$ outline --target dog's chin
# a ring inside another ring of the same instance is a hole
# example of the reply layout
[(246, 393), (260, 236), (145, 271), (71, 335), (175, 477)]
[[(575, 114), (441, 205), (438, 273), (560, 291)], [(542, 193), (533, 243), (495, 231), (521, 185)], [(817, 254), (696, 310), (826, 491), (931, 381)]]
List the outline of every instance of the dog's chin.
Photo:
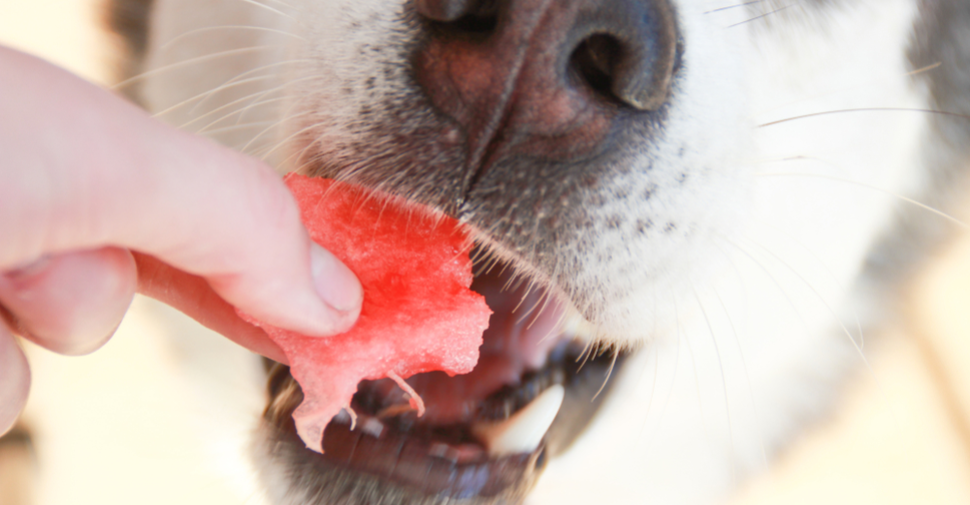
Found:
[(406, 394), (389, 379), (362, 382), (351, 403), (355, 418), (344, 411), (327, 426), (323, 438), (324, 454), (313, 452), (298, 438), (291, 415), (304, 396), (285, 365), (269, 365), (269, 402), (254, 446), (263, 481), (276, 504), (345, 504), (520, 503), (535, 483), (548, 461), (568, 449), (594, 417), (610, 388), (609, 376), (625, 362), (626, 353), (614, 347), (592, 343), (577, 324), (570, 324), (564, 306), (551, 291), (521, 280), (500, 263), (477, 273), (472, 288), (483, 294), (494, 313), (484, 337), (479, 363), (469, 375), (450, 377), (440, 372), (416, 375), (407, 381), (424, 400), (427, 410), (420, 419), (408, 406)]

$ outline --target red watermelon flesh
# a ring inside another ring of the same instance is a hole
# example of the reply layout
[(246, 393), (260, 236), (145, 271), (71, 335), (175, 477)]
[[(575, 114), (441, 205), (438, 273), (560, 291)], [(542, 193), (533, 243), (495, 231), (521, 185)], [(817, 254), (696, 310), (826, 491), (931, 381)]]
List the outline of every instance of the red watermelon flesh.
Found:
[[(457, 221), (414, 204), (339, 181), (290, 174), (284, 179), (300, 206), (302, 219), (313, 240), (340, 258), (358, 277), (365, 291), (359, 320), (348, 332), (330, 337), (309, 337), (262, 324), (271, 338), (282, 348), (290, 363), (292, 375), (302, 387), (304, 399), (293, 415), (299, 436), (311, 450), (322, 452), (323, 429), (342, 408), (348, 407), (360, 381), (390, 377), (403, 384), (400, 379), (431, 371), (443, 371), (450, 375), (470, 373), (478, 361), (483, 332), (487, 328), (491, 312), (483, 296), (468, 289), (472, 281), (469, 240)], [(412, 397), (411, 406), (424, 410), (419, 398)]]

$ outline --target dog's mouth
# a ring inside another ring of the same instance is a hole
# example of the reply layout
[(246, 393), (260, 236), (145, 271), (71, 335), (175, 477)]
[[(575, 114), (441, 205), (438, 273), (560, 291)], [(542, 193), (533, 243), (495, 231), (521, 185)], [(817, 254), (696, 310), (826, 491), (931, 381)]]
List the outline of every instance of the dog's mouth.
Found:
[(624, 363), (625, 353), (611, 347), (586, 343), (575, 325), (564, 324), (564, 307), (550, 292), (527, 282), (516, 283), (508, 270), (497, 266), (476, 275), (472, 288), (485, 296), (493, 314), (485, 334), (479, 363), (470, 374), (452, 377), (440, 372), (415, 375), (406, 381), (423, 399), (427, 410), (421, 418), (409, 407), (408, 394), (389, 379), (362, 382), (351, 403), (356, 418), (343, 411), (326, 428), (323, 439), (324, 455), (312, 452), (298, 439), (291, 416), (303, 396), (285, 366), (275, 364), (269, 377), (270, 405), (264, 417), (276, 435), (267, 448), (270, 457), (283, 459), (288, 479), (305, 487), (303, 497), (319, 497), (309, 503), (368, 503), (380, 496), (380, 503), (518, 503), (533, 486), (549, 458), (564, 452), (584, 430), (599, 409), (611, 383), (607, 378)]

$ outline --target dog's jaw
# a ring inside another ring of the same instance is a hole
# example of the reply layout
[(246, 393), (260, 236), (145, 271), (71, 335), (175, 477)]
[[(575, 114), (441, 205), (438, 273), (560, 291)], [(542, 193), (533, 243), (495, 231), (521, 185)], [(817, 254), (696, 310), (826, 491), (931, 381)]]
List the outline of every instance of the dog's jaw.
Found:
[[(767, 3), (715, 12), (715, 2), (679, 2), (677, 6), (685, 43), (683, 62), (661, 129), (642, 136), (640, 151), (622, 155), (622, 166), (576, 201), (584, 214), (603, 224), (594, 238), (579, 227), (543, 257), (509, 237), (488, 232), (495, 212), (469, 204), (451, 210), (483, 232), (480, 241), (527, 273), (559, 289), (596, 328), (591, 337), (651, 344), (618, 379), (624, 390), (611, 398), (600, 424), (566, 458), (554, 462), (534, 495), (536, 503), (628, 502), (631, 496), (649, 496), (662, 503), (694, 502), (717, 493), (741, 473), (764, 463), (760, 455), (784, 440), (802, 416), (827, 400), (823, 389), (853, 357), (847, 332), (858, 338), (855, 319), (869, 315), (864, 307), (847, 305), (870, 246), (891, 223), (896, 202), (885, 194), (916, 196), (922, 185), (918, 142), (926, 122), (921, 115), (840, 113), (767, 125), (805, 114), (868, 108), (926, 108), (926, 99), (913, 86), (905, 56), (917, 7), (911, 0), (888, 0), (873, 7), (863, 3), (788, 11), (756, 19), (776, 7)], [(230, 0), (210, 0), (202, 8), (241, 17), (211, 24), (256, 24), (269, 30), (241, 32), (229, 48), (275, 46), (249, 53), (242, 69), (229, 66), (210, 69), (211, 83), (199, 82), (189, 70), (160, 73), (145, 90), (150, 107), (159, 112), (249, 70), (287, 60), (284, 74), (243, 85), (266, 91), (285, 83), (288, 99), (252, 108), (246, 118), (266, 124), (249, 132), (227, 129), (213, 135), (228, 143), (264, 155), (275, 142), (288, 141), (270, 155), (284, 169), (320, 168), (448, 208), (432, 194), (446, 182), (432, 178), (416, 186), (378, 171), (398, 161), (387, 154), (414, 155), (384, 147), (374, 132), (394, 126), (424, 142), (449, 142), (448, 136), (419, 138), (435, 120), (414, 88), (405, 65), (415, 35), (399, 23), (403, 8), (394, 0), (290, 2), (297, 10), (280, 13)], [(161, 43), (196, 28), (178, 12), (201, 7), (189, 0), (165, 0), (156, 12), (154, 65), (206, 55), (214, 49), (178, 44), (160, 52)], [(215, 94), (203, 104), (176, 109), (176, 124), (220, 109), (241, 95)], [(627, 220), (613, 229), (608, 225), (617, 214)], [(541, 221), (537, 212), (522, 217), (534, 225)], [(589, 465), (590, 461), (615, 461), (618, 465)], [(179, 55), (174, 47), (198, 52)], [(787, 393), (801, 391), (801, 401)]]

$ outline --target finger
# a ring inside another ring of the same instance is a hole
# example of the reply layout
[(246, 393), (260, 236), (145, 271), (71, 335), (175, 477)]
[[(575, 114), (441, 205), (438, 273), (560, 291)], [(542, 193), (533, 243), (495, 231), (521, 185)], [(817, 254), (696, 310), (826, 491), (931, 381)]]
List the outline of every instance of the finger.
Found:
[(26, 358), (12, 335), (0, 321), (0, 435), (4, 434), (13, 426), (27, 399), (30, 383), (30, 374)]
[(264, 322), (310, 335), (328, 335), (347, 330), (358, 316), (363, 292), (355, 276), (328, 252), (312, 247), (292, 197), (275, 173), (265, 165), (209, 141), (163, 125), (130, 104), (43, 61), (9, 49), (0, 49), (0, 95), (20, 97), (0, 102), (0, 152), (4, 152), (5, 184), (0, 185), (0, 236), (11, 238), (0, 253), (0, 269), (35, 258), (44, 253), (94, 248), (109, 244), (148, 253), (179, 269), (203, 277), (222, 298)]
[(14, 317), (17, 332), (35, 343), (61, 354), (80, 355), (89, 353), (99, 348), (108, 340), (120, 323), (133, 298), (137, 284), (137, 272), (133, 258), (127, 250), (111, 247), (95, 250), (61, 254), (44, 259), (21, 269), (0, 274), (0, 302)]
[(216, 294), (209, 284), (202, 278), (175, 269), (150, 256), (134, 253), (139, 272), (138, 281), (138, 292), (166, 303), (198, 321), (205, 326), (229, 338), (239, 344), (257, 353), (284, 364), (288, 364), (285, 354), (268, 336), (264, 331), (242, 320), (237, 314), (234, 308)]

